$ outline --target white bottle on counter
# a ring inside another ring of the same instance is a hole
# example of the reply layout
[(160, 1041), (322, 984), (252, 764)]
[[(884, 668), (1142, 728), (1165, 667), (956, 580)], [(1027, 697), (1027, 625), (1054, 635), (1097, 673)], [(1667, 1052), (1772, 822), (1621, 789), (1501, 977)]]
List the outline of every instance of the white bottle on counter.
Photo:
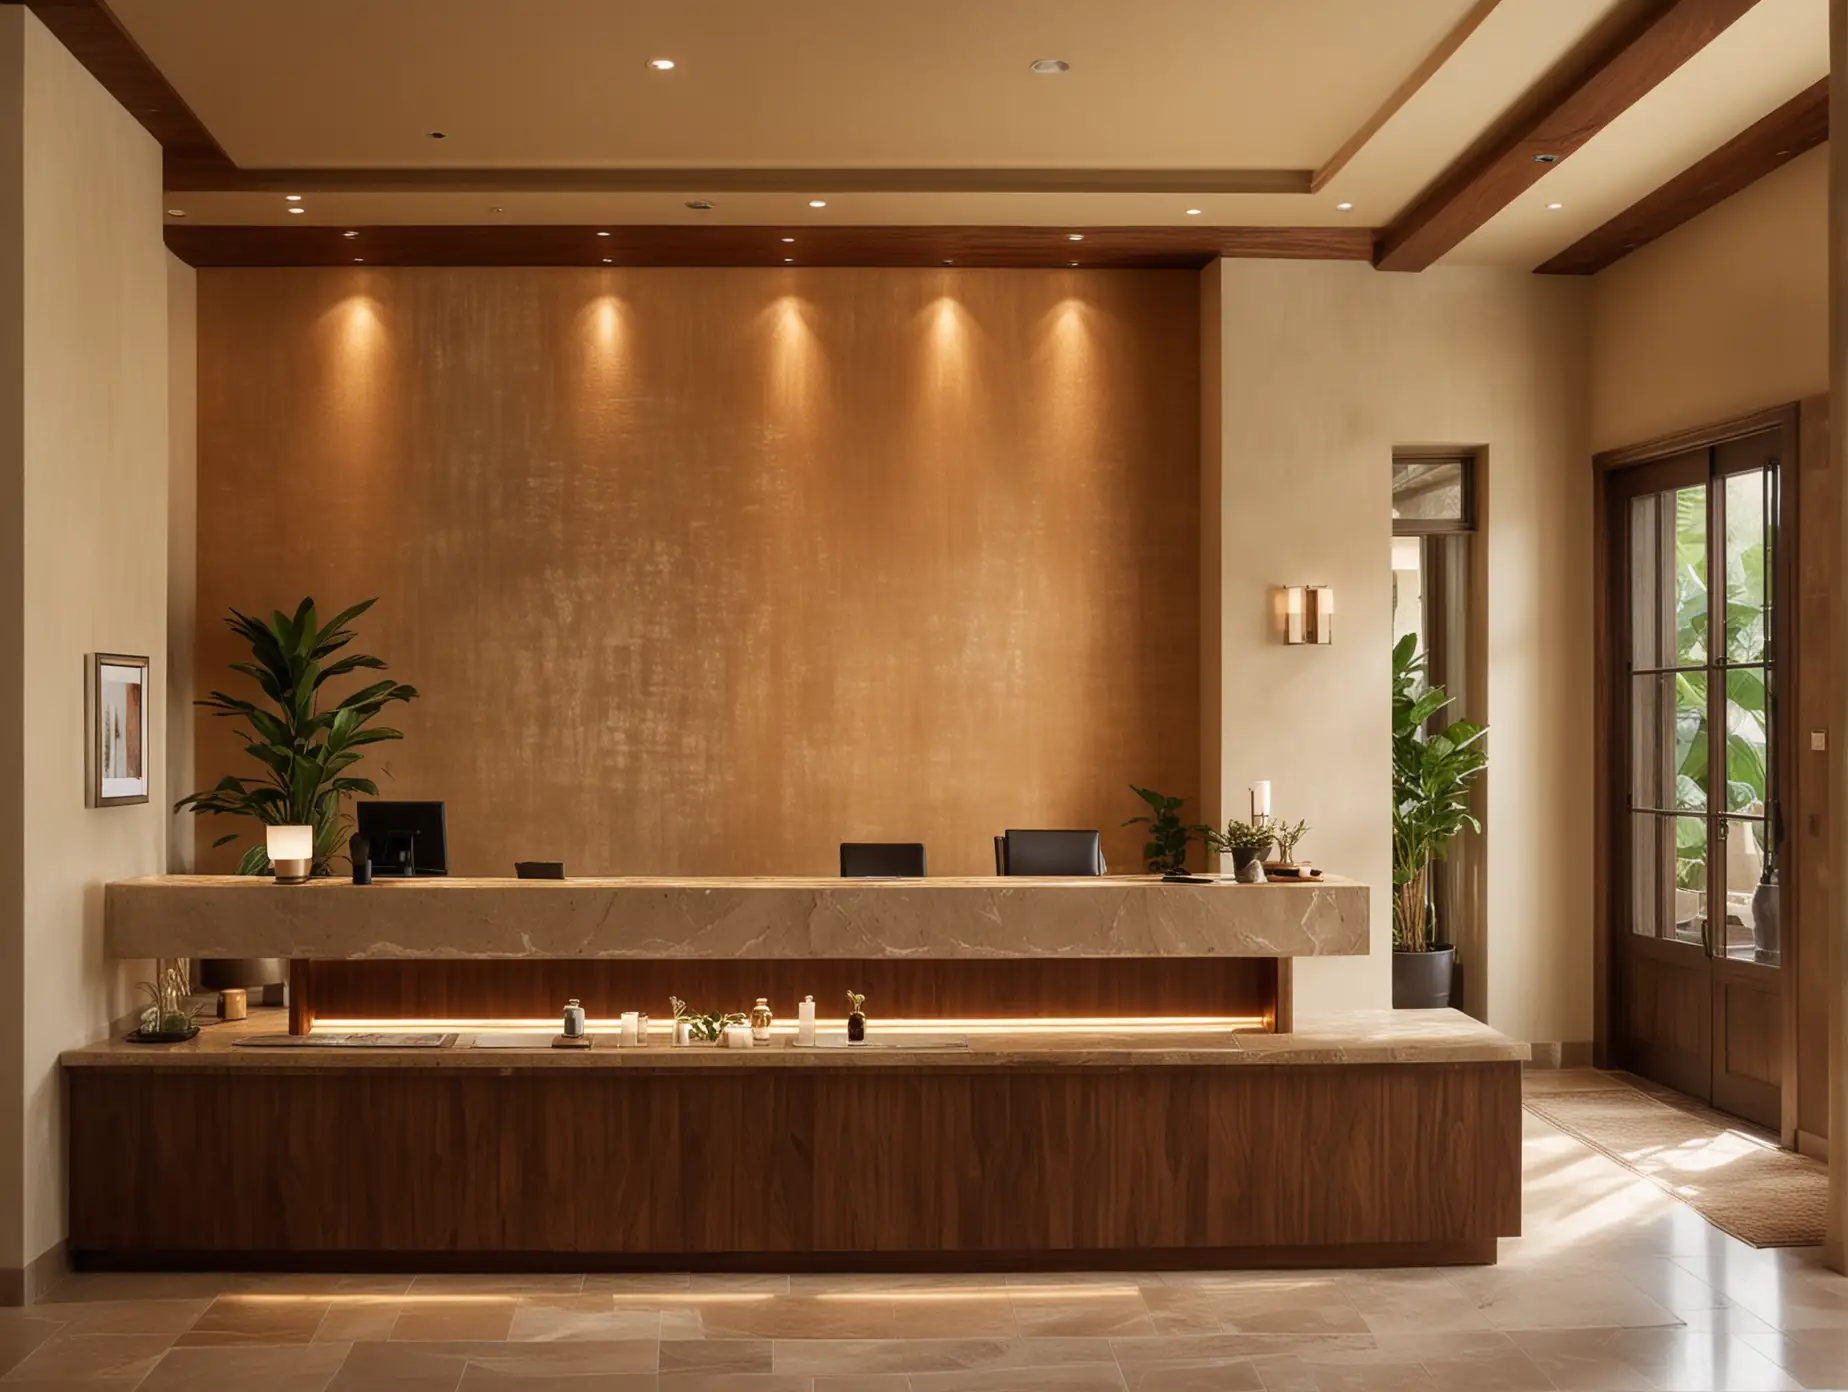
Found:
[(817, 1042), (816, 1007), (813, 995), (804, 998), (799, 1007), (797, 1044), (806, 1047), (814, 1047)]

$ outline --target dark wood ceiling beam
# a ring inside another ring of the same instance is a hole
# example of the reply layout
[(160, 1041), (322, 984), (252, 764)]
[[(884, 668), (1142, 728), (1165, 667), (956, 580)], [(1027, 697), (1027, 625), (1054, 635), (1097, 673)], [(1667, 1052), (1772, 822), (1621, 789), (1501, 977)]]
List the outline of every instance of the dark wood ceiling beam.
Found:
[(656, 225), (600, 227), (594, 225), (285, 227), (169, 224), (166, 243), (176, 256), (196, 267), (348, 266), (362, 259), (367, 266), (602, 266), (606, 257), (616, 266), (762, 266), (1065, 267), (1074, 262), (1089, 269), (1199, 268), (1217, 257), (1370, 260), (1373, 232), (1367, 228), (1113, 227), (1086, 230), (1082, 244), (1069, 241), (1067, 228), (962, 226), (761, 227)]
[(1640, 247), (1660, 237), (1745, 188), (1797, 156), (1829, 140), (1829, 81), (1825, 77), (1536, 269), (1543, 274), (1587, 275), (1596, 273)]
[(1620, 8), (1382, 233), (1375, 263), (1382, 270), (1421, 271), (1447, 254), (1622, 114), (1753, 6), (1757, 0), (1649, 0)]

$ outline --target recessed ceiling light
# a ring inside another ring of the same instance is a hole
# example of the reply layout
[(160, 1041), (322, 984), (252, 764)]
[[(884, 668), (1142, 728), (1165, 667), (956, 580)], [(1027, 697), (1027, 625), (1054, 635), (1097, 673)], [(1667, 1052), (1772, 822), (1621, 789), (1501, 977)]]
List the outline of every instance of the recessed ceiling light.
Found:
[(808, 204), (811, 208), (822, 208), (827, 206), (826, 200), (816, 199), (811, 199)]
[(715, 205), (710, 201), (702, 199), (694, 199), (686, 202), (685, 206), (689, 209), (697, 211), (711, 211)]
[(785, 263), (793, 263), (794, 259), (792, 256), (783, 258)]
[(601, 259), (603, 264), (613, 264), (613, 258), (605, 257)]
[(612, 234), (606, 230), (599, 230), (595, 235), (599, 237), (608, 237)]
[(286, 211), (290, 214), (297, 215), (304, 214), (306, 210), (299, 206), (291, 206)]
[(185, 210), (176, 208), (170, 208), (166, 210), (168, 215), (172, 217), (181, 218), (186, 216)]
[(1077, 267), (1081, 264), (1076, 261), (1071, 261), (1067, 263), (1069, 267)]
[(1070, 68), (1069, 63), (1064, 60), (1052, 58), (1042, 58), (1030, 62), (1030, 71), (1037, 75), (1059, 75), (1068, 72)]
[(796, 239), (793, 237), (787, 236), (780, 239), (785, 243), (794, 243)]
[(1559, 202), (1553, 202), (1546, 205), (1549, 210), (1561, 210), (1563, 207), (1563, 203)]
[(1343, 212), (1352, 211), (1354, 205), (1350, 202), (1341, 202), (1336, 205), (1336, 209)]
[(353, 239), (359, 237), (359, 232), (355, 230), (348, 230), (343, 234), (346, 239)]
[(953, 259), (946, 258), (943, 262), (943, 264), (948, 265), (954, 264)]
[(298, 203), (302, 201), (302, 196), (295, 194), (285, 195), (285, 201), (292, 203)]
[(1084, 240), (1084, 234), (1080, 233), (1068, 234), (1068, 239), (1075, 242)]
[(674, 60), (666, 58), (652, 58), (646, 63), (649, 68), (658, 71), (672, 71), (675, 67)]
[(492, 206), (487, 210), (492, 214), (503, 214), (505, 211), (504, 207), (500, 206)]
[(1531, 158), (1536, 162), (1549, 165), (1557, 162), (1559, 157), (1555, 154), (1549, 153), (1536, 154)]
[(427, 133), (427, 137), (434, 140), (443, 140), (447, 138), (446, 132), (440, 131), (431, 131)]
[(1202, 209), (1194, 208), (1186, 209), (1186, 214), (1190, 216), (1195, 216), (1202, 215), (1203, 211)]
[(362, 263), (365, 259), (362, 257), (355, 257), (353, 259), (355, 263)]

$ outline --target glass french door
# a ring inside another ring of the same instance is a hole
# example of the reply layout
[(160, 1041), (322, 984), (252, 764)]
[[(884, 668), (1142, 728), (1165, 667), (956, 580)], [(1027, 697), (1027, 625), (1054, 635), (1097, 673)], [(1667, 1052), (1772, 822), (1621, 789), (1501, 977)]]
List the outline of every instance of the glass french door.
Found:
[(1778, 1126), (1782, 1069), (1779, 885), (1787, 847), (1779, 807), (1783, 737), (1778, 711), (1785, 561), (1778, 542), (1783, 431), (1776, 429), (1622, 471), (1610, 490), (1613, 670), (1623, 673), (1616, 695), (1613, 786), (1622, 798), (1614, 863), (1619, 1055), (1624, 1066), (1747, 1119)]

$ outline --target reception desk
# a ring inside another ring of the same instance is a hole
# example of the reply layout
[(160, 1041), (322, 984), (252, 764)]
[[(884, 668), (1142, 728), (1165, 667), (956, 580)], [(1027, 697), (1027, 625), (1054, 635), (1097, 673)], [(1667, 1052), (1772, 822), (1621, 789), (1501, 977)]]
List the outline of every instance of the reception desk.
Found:
[[(296, 963), (292, 1019), (272, 1011), (165, 1049), (108, 1042), (65, 1055), (71, 1117), (70, 1250), (78, 1266), (430, 1270), (934, 1269), (1433, 1264), (1494, 1261), (1496, 1239), (1520, 1231), (1520, 1045), (1455, 1012), (1359, 1012), (1291, 1021), (1287, 995), (1292, 957), (1366, 951), (1366, 888), (1351, 884), (1192, 887), (1136, 878), (1083, 881), (418, 881), (363, 887), (178, 878), (110, 885), (110, 948), (119, 955), (284, 956)], [(771, 1042), (746, 1049), (670, 1045), (662, 1017), (670, 993), (704, 1008), (738, 1010), (770, 997), (782, 1019)], [(798, 996), (838, 988), (866, 991), (871, 1022), (865, 1047), (845, 1048), (838, 1005), (825, 1009), (820, 1047), (799, 1046), (789, 1026)], [(568, 993), (591, 1007), (594, 1048), (551, 1049), (554, 1009)], [(352, 1028), (442, 1035), (438, 1048), (331, 1046)], [(651, 1043), (624, 1047), (600, 1020), (636, 1008), (658, 1015)], [(275, 1048), (238, 1045), (253, 1032), (281, 1041)]]

